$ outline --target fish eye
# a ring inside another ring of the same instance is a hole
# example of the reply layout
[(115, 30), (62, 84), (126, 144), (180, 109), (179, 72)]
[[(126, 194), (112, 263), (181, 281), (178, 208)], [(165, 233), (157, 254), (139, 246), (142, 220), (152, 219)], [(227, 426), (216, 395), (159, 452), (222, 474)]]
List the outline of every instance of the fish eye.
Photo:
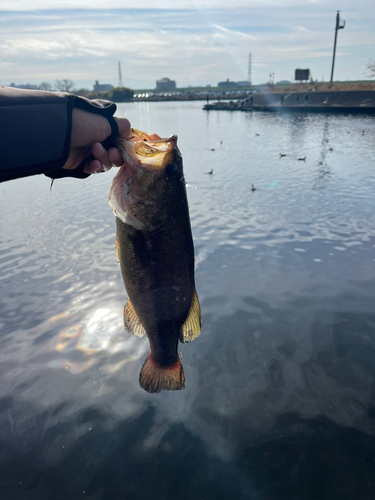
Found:
[(177, 174), (178, 172), (178, 168), (175, 164), (171, 163), (172, 164), (168, 164), (166, 168), (166, 175), (169, 177), (171, 177)]

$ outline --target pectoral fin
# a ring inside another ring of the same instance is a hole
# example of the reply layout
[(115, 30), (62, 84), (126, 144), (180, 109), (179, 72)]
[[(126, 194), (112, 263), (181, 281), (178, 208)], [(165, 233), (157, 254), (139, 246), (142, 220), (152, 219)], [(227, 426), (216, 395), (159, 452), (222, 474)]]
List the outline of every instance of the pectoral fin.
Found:
[(132, 334), (140, 338), (144, 336), (146, 332), (139, 319), (136, 313), (130, 300), (128, 298), (124, 308), (124, 326), (127, 331)]
[(188, 316), (184, 324), (182, 325), (180, 333), (180, 342), (185, 343), (190, 342), (198, 337), (201, 331), (201, 312), (198, 298), (195, 288), (194, 290), (191, 305)]

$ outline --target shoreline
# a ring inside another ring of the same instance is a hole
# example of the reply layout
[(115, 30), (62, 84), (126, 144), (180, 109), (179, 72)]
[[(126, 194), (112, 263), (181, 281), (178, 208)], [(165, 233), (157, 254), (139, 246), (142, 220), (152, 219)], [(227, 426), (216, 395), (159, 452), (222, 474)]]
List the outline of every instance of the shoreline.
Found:
[(255, 110), (277, 112), (288, 112), (292, 111), (324, 113), (325, 112), (356, 113), (375, 114), (375, 90), (333, 90), (317, 91), (310, 89), (305, 91), (275, 92), (256, 93), (239, 101), (219, 102), (211, 104), (207, 104), (202, 108), (207, 111), (215, 110), (238, 111), (251, 111)]

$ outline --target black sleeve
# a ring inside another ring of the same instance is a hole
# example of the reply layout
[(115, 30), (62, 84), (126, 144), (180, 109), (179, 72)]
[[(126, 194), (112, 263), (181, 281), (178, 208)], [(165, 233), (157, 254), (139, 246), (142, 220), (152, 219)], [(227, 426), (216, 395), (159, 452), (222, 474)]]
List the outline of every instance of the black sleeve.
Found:
[(116, 110), (116, 104), (103, 100), (91, 100), (65, 93), (28, 90), (24, 90), (0, 86), (0, 182), (13, 179), (42, 173), (54, 178), (65, 176), (82, 177), (88, 177), (82, 170), (61, 170), (69, 155), (72, 121), (72, 111), (74, 107), (105, 116), (110, 122), (113, 130), (113, 115)]

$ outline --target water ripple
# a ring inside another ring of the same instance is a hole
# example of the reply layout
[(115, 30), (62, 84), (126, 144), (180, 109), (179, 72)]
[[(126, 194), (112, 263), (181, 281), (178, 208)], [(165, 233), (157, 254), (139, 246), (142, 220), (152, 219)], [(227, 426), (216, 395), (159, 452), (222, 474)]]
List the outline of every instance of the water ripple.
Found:
[[(166, 135), (177, 132), (184, 161), (196, 255), (196, 282), (203, 315), (203, 334), (194, 343), (182, 346), (187, 390), (150, 396), (138, 387), (138, 374), (148, 350), (148, 340), (135, 338), (123, 331), (122, 318), (126, 295), (115, 253), (115, 221), (106, 200), (114, 171), (82, 181), (66, 179), (56, 182), (50, 194), (50, 181), (42, 176), (0, 184), (0, 448), (0, 460), (8, 499), (23, 481), (36, 498), (62, 497), (79, 498), (90, 488), (90, 498), (120, 498), (119, 485), (126, 483), (138, 499), (150, 496), (137, 468), (141, 464), (154, 490), (180, 492), (174, 478), (184, 481), (187, 463), (193, 464), (182, 496), (188, 498), (248, 498), (253, 481), (262, 499), (270, 484), (281, 484), (290, 492), (288, 477), (314, 490), (310, 475), (297, 464), (306, 464), (306, 470), (321, 470), (322, 459), (328, 471), (340, 464), (347, 473), (339, 475), (330, 499), (340, 498), (342, 481), (355, 481), (352, 448), (362, 467), (374, 450), (375, 340), (374, 333), (375, 255), (375, 152), (372, 140), (375, 124), (369, 117), (333, 116), (275, 116), (269, 113), (207, 114), (200, 110), (201, 103), (131, 103), (119, 105), (119, 113), (127, 113), (135, 126)], [(206, 483), (210, 476), (210, 492), (193, 485)], [(212, 484), (221, 484), (212, 497)]]

